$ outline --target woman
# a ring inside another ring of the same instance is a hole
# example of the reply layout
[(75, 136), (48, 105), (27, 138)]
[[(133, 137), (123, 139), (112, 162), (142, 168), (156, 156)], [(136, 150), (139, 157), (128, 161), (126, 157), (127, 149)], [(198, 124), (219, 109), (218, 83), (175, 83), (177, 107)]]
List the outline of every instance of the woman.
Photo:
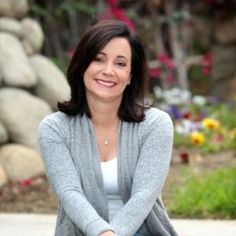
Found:
[(125, 24), (117, 21), (101, 21), (88, 29), (82, 37), (74, 54), (68, 70), (67, 76), (71, 91), (71, 100), (58, 104), (59, 111), (49, 116), (42, 121), (39, 131), (39, 139), (43, 158), (49, 180), (59, 199), (59, 208), (55, 236), (77, 236), (81, 235), (96, 236), (126, 236), (141, 235), (168, 236), (176, 234), (170, 223), (164, 207), (161, 201), (161, 191), (167, 174), (171, 156), (173, 129), (171, 120), (166, 113), (155, 108), (146, 108), (144, 102), (147, 80), (147, 68), (144, 50), (137, 36), (130, 32)]

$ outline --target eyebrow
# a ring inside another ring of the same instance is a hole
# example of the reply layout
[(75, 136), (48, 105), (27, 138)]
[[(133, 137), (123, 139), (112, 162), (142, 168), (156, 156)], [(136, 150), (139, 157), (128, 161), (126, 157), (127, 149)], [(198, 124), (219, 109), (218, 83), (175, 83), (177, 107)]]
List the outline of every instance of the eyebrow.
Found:
[[(122, 55), (118, 55), (117, 58), (123, 58), (127, 60), (128, 62), (128, 58)], [(100, 52), (97, 54), (101, 54), (106, 56), (106, 53), (102, 52)]]

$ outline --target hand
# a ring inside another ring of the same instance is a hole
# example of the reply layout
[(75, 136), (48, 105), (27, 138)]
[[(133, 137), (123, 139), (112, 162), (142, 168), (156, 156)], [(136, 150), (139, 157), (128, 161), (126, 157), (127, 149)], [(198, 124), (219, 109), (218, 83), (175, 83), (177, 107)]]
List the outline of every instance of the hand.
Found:
[(98, 236), (118, 236), (112, 231), (107, 231), (102, 233)]

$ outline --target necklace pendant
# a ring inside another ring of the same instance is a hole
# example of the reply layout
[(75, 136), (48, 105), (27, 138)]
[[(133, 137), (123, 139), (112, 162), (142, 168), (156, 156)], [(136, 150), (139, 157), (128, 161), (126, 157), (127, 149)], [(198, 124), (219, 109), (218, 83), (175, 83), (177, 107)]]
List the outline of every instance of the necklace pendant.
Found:
[(104, 142), (105, 145), (108, 145), (108, 141), (107, 138)]

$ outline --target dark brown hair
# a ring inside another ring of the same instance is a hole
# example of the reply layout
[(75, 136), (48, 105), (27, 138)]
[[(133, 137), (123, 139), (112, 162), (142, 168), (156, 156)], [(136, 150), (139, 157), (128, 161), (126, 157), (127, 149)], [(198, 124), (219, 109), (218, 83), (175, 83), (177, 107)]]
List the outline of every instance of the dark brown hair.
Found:
[(129, 42), (131, 49), (131, 82), (125, 89), (123, 93), (123, 97), (118, 111), (118, 115), (121, 120), (132, 122), (139, 122), (143, 120), (145, 116), (144, 112), (146, 108), (145, 103), (145, 96), (147, 88), (147, 64), (144, 49), (137, 35), (129, 30), (126, 24), (119, 21), (107, 20), (105, 21), (101, 21), (87, 29), (83, 35), (77, 47), (73, 56), (67, 72), (67, 77), (71, 92), (71, 97), (69, 101), (58, 103), (58, 109), (63, 112), (69, 115), (85, 114), (89, 117), (91, 117), (85, 93), (85, 87), (83, 77), (84, 73), (93, 59), (105, 46), (110, 40), (116, 37), (123, 37)]

